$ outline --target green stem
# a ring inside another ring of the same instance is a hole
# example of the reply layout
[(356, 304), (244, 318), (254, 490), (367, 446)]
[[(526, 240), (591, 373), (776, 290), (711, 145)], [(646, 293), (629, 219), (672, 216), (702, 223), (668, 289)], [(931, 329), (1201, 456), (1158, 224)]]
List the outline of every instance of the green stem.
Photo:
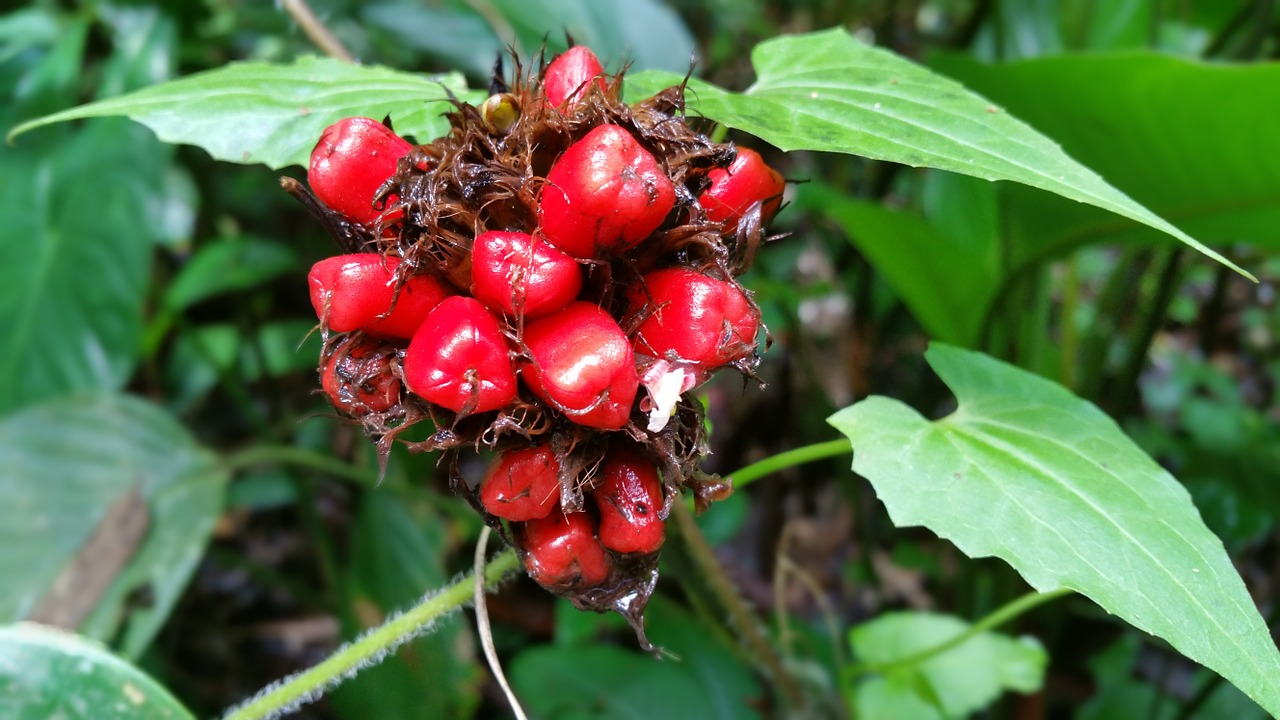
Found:
[[(426, 597), (420, 604), (393, 618), (340, 649), (321, 663), (282, 682), (230, 712), (223, 720), (253, 720), (280, 716), (292, 709), (319, 696), (359, 670), (377, 663), (407, 639), (423, 634), (437, 620), (460, 607), (474, 596), (473, 578), (468, 574), (451, 585)], [(495, 557), (486, 567), (485, 578), (490, 587), (497, 584), (519, 565), (515, 552), (509, 549)]]
[(1080, 289), (1080, 280), (1078, 268), (1078, 254), (1073, 254), (1065, 260), (1065, 275), (1063, 289), (1063, 297), (1060, 309), (1060, 329), (1061, 363), (1059, 373), (1059, 380), (1062, 385), (1070, 389), (1075, 389), (1075, 368), (1079, 358), (1079, 334), (1075, 319), (1076, 312), (1079, 305)]
[(369, 486), (377, 485), (376, 475), (370, 470), (366, 470), (321, 453), (288, 445), (257, 445), (227, 456), (223, 460), (224, 467), (233, 472), (257, 465), (274, 463), (304, 467)]
[(1108, 399), (1112, 416), (1118, 418), (1126, 417), (1136, 404), (1139, 396), (1138, 384), (1141, 373), (1148, 361), (1152, 343), (1167, 317), (1170, 306), (1181, 283), (1181, 262), (1187, 246), (1179, 244), (1167, 253), (1154, 296), (1145, 304), (1144, 313), (1130, 340), (1126, 362)]
[(734, 488), (738, 489), (760, 478), (790, 467), (832, 457), (837, 457), (851, 452), (852, 448), (849, 439), (840, 439), (806, 446), (783, 452), (747, 466), (728, 475), (732, 479)]
[(1039, 605), (1072, 593), (1073, 590), (1064, 588), (1044, 593), (1029, 593), (999, 608), (972, 625), (965, 631), (943, 642), (904, 657), (881, 663), (858, 663), (849, 667), (845, 672), (852, 678), (871, 673), (885, 674), (901, 668), (917, 665), (956, 647), (977, 635), (995, 628)]

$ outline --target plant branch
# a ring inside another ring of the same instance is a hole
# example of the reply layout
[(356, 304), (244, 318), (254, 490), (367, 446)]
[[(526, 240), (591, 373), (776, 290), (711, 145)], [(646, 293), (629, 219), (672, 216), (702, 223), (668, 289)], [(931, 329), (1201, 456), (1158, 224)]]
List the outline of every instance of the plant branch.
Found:
[(257, 445), (224, 457), (223, 466), (231, 472), (236, 472), (255, 465), (276, 463), (304, 467), (369, 486), (377, 485), (377, 475), (372, 471), (363, 469), (324, 454), (288, 445)]
[(989, 631), (1042, 604), (1073, 593), (1071, 589), (1062, 588), (1045, 593), (1033, 592), (1011, 601), (970, 626), (967, 630), (945, 641), (898, 659), (881, 663), (858, 663), (849, 667), (845, 672), (851, 678), (871, 673), (885, 674), (901, 668), (917, 665), (952, 649), (980, 634)]
[(789, 467), (828, 458), (835, 457), (849, 453), (853, 449), (850, 442), (846, 438), (805, 446), (777, 454), (731, 473), (726, 476), (731, 479), (736, 490), (760, 478)]
[(355, 57), (349, 51), (315, 14), (305, 0), (281, 0), (282, 5), (288, 14), (296, 21), (303, 32), (316, 46), (329, 56), (348, 63), (356, 63)]
[(787, 671), (780, 657), (760, 628), (759, 623), (742, 599), (728, 577), (705, 537), (697, 525), (691, 510), (682, 503), (675, 503), (672, 512), (693, 562), (702, 573), (709, 588), (728, 614), (757, 661), (762, 664), (770, 677), (778, 686), (792, 708), (803, 708), (804, 697), (801, 689)]
[[(473, 578), (468, 574), (442, 590), (431, 592), (416, 606), (378, 626), (342, 648), (319, 664), (266, 689), (256, 697), (227, 714), (223, 720), (256, 720), (279, 717), (312, 700), (357, 672), (382, 660), (403, 643), (413, 638), (430, 632), (436, 621), (460, 607), (474, 596)], [(489, 586), (495, 586), (519, 565), (515, 552), (509, 549), (497, 556), (487, 565), (484, 576)]]

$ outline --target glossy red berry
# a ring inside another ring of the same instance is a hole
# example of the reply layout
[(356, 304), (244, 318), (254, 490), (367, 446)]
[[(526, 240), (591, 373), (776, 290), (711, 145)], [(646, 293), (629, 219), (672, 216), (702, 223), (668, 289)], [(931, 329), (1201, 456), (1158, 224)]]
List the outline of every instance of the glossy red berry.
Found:
[(448, 287), (430, 275), (416, 275), (407, 280), (396, 297), (394, 272), (400, 259), (371, 253), (357, 253), (326, 258), (313, 265), (308, 277), (312, 304), (319, 318), (330, 331), (347, 332), (358, 330), (385, 337), (410, 339), (429, 312), (450, 294)]
[(454, 296), (443, 301), (427, 316), (410, 343), (403, 362), (405, 382), (411, 391), (430, 402), (458, 413), (467, 414), (490, 411), (504, 406), (515, 398), (517, 385), (505, 338), (496, 317), (473, 298)]
[(596, 535), (591, 519), (586, 512), (566, 513), (556, 510), (544, 518), (531, 520), (523, 525), (524, 563), (528, 573), (536, 582), (549, 587), (578, 587), (599, 585), (609, 577), (609, 557)]
[(606, 87), (603, 76), (604, 69), (597, 56), (586, 46), (575, 46), (556, 57), (547, 67), (543, 84), (545, 98), (551, 106), (567, 110), (572, 108), (578, 99), (585, 94), (590, 83), (595, 82), (603, 91)]
[(762, 203), (761, 220), (767, 224), (776, 213), (781, 205), (785, 182), (781, 175), (765, 163), (759, 153), (748, 148), (738, 148), (735, 159), (727, 169), (716, 168), (709, 172), (710, 185), (698, 199), (709, 219), (726, 224), (726, 232), (732, 232), (740, 218), (756, 203)]
[(574, 422), (586, 426), (611, 430), (625, 427), (639, 384), (632, 348), (622, 330), (610, 315), (593, 303), (578, 301), (556, 313), (534, 321), (525, 327), (523, 338), (532, 361), (521, 369), (521, 375), (535, 394), (558, 407)]
[(548, 242), (576, 258), (593, 258), (603, 253), (625, 251), (639, 244), (662, 224), (674, 205), (674, 187), (661, 166), (626, 130), (615, 125), (600, 125), (572, 145), (551, 167), (539, 200), (538, 217), (541, 232)]
[(476, 237), (472, 249), (472, 294), (490, 308), (510, 316), (523, 315), (528, 318), (542, 316), (563, 308), (576, 298), (582, 286), (582, 275), (576, 260), (545, 242), (526, 233), (490, 231)]
[(506, 451), (490, 466), (480, 486), (480, 502), (490, 514), (512, 521), (523, 521), (546, 517), (557, 505), (560, 498), (559, 462), (549, 444)]
[(755, 351), (755, 339), (760, 326), (759, 314), (736, 284), (707, 276), (687, 268), (670, 268), (646, 274), (641, 283), (629, 289), (628, 298), (632, 313), (648, 313), (633, 334), (635, 351), (655, 357), (694, 364), (700, 370), (709, 370), (730, 362), (750, 356)]
[(397, 160), (412, 151), (412, 145), (380, 122), (366, 117), (353, 117), (341, 120), (327, 128), (311, 153), (308, 180), (313, 192), (328, 207), (361, 224), (373, 225), (382, 212), (374, 207), (374, 197), (380, 186), (397, 171)]
[(600, 513), (599, 538), (605, 547), (620, 553), (650, 553), (659, 549), (664, 541), (665, 522), (659, 515), (663, 508), (663, 493), (661, 481), (652, 462), (639, 453), (627, 448), (614, 448), (608, 455), (602, 468), (602, 481), (592, 494)]
[(362, 417), (368, 414), (385, 412), (400, 402), (401, 382), (395, 376), (392, 366), (397, 352), (395, 347), (367, 335), (353, 335), (340, 338), (322, 364), (321, 375), (322, 388), (334, 407), (354, 417)]

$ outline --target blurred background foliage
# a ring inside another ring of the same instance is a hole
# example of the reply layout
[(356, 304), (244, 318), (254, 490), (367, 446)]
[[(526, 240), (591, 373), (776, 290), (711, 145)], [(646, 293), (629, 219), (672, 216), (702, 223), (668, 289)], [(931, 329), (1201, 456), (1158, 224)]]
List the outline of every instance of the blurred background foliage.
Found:
[[(779, 223), (792, 236), (765, 249), (749, 277), (776, 341), (764, 362), (765, 392), (724, 377), (704, 392), (715, 434), (708, 469), (726, 472), (781, 451), (836, 437), (824, 419), (871, 392), (900, 398), (933, 417), (954, 405), (920, 358), (930, 337), (982, 351), (1055, 380), (1102, 407), (1187, 486), (1273, 624), (1280, 599), (1280, 449), (1276, 285), (1280, 272), (1279, 17), (1271, 0), (625, 0), (313, 0), (313, 11), (361, 61), (421, 72), (459, 70), (482, 89), (499, 51), (562, 50), (566, 34), (596, 50), (610, 68), (688, 70), (727, 89), (751, 84), (750, 47), (775, 35), (839, 26), (963, 82), (1045, 133), (1117, 187), (1259, 276), (1256, 285), (1138, 224), (1029, 188), (841, 156), (761, 150), (794, 184)], [(199, 715), (212, 715), (287, 673), (313, 664), (339, 644), (467, 568), (480, 523), (426, 458), (397, 451), (380, 484), (374, 449), (316, 395), (314, 316), (305, 291), (305, 271), (334, 248), (265, 167), (214, 162), (201, 149), (167, 146), (125, 119), (98, 119), (38, 129), (0, 148), (0, 497), (0, 622), (37, 618), (80, 630), (138, 664)], [(770, 670), (741, 645), (742, 630), (724, 621), (679, 536), (664, 557), (664, 579), (649, 615), (650, 636), (681, 659), (658, 663), (638, 653), (618, 618), (580, 614), (522, 578), (491, 600), (497, 644), (520, 694), (536, 717), (744, 717), (779, 717), (784, 684), (804, 695), (816, 716), (847, 716), (852, 626), (898, 609), (929, 610), (975, 620), (1027, 589), (1003, 563), (969, 560), (925, 530), (894, 530), (867, 484), (850, 474), (845, 457), (791, 469), (756, 483), (698, 519), (719, 561), (772, 639), (783, 664)], [(0, 14), (0, 126), (239, 60), (285, 61), (317, 51), (278, 4), (229, 0), (32, 2)], [(987, 718), (1262, 718), (1234, 688), (1083, 601), (1065, 601), (1030, 613), (1009, 630), (1038, 636), (1050, 658), (1042, 690), (1006, 696), (983, 712)], [(479, 660), (469, 618), (458, 616), (297, 715), (315, 718), (505, 717), (505, 705)], [(71, 577), (75, 598), (57, 592)]]

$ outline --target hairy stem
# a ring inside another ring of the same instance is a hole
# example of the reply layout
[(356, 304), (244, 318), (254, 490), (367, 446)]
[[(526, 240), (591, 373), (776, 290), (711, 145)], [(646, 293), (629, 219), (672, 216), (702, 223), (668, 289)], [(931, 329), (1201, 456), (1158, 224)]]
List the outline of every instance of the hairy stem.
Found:
[[(306, 702), (313, 700), (362, 668), (375, 664), (408, 639), (423, 634), (432, 624), (472, 599), (474, 591), (473, 578), (469, 574), (441, 590), (430, 593), (418, 605), (395, 617), (345, 646), (317, 665), (268, 688), (259, 695), (227, 714), (223, 720), (253, 720), (278, 717)], [(497, 584), (519, 565), (515, 552), (509, 550), (498, 555), (487, 565), (484, 577), (490, 587)]]

